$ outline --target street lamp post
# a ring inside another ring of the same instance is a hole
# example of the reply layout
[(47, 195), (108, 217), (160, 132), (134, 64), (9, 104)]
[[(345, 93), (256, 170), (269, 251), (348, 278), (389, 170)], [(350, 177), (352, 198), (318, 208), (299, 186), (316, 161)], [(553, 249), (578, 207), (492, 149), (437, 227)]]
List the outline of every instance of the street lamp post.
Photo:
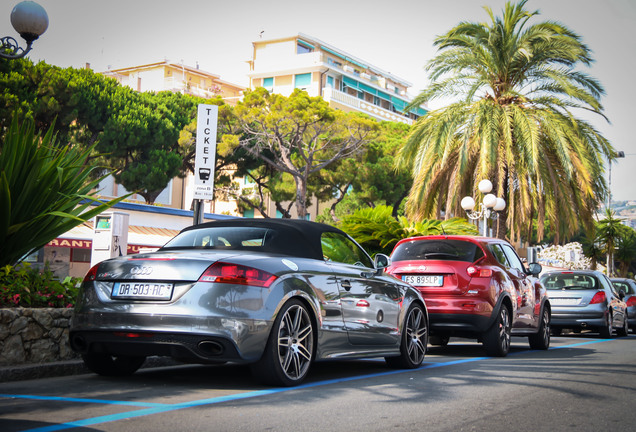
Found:
[(472, 197), (468, 196), (464, 197), (461, 201), (461, 206), (466, 212), (469, 219), (476, 220), (483, 218), (483, 235), (487, 237), (487, 222), (488, 218), (496, 219), (498, 216), (497, 212), (504, 210), (506, 205), (505, 200), (490, 193), (493, 187), (492, 183), (488, 180), (481, 180), (478, 186), (481, 193), (485, 194), (485, 195), (481, 203), (479, 203), (479, 210), (475, 210), (476, 201)]
[(11, 12), (10, 19), (12, 25), (16, 31), (27, 43), (26, 49), (21, 48), (13, 37), (7, 36), (0, 38), (2, 45), (0, 49), (0, 57), (7, 59), (18, 59), (23, 57), (31, 50), (33, 41), (39, 38), (48, 28), (48, 16), (44, 8), (37, 3), (30, 1), (23, 1), (15, 6)]

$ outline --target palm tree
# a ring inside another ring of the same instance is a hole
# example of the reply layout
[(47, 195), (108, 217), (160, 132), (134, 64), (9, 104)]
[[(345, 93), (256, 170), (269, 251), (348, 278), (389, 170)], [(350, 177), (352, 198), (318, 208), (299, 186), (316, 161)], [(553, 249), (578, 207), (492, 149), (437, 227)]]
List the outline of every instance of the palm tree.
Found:
[(619, 244), (623, 236), (623, 226), (621, 219), (617, 218), (615, 212), (609, 208), (606, 209), (605, 218), (597, 221), (598, 237), (603, 245), (604, 243), (607, 260), (607, 275), (610, 277), (614, 275), (614, 257), (616, 252), (616, 248)]
[(406, 209), (411, 218), (464, 216), (459, 201), (466, 195), (474, 196), (479, 181), (488, 178), (495, 184), (494, 194), (504, 197), (507, 203), (498, 237), (503, 237), (508, 228), (512, 239), (531, 233), (533, 217), (537, 219), (539, 241), (543, 238), (546, 217), (556, 229), (555, 241), (578, 232), (581, 225), (591, 229), (595, 209), (606, 193), (602, 157), (613, 158), (613, 147), (591, 124), (576, 117), (572, 110), (583, 109), (604, 117), (600, 97), (605, 91), (597, 80), (575, 69), (579, 65), (591, 65), (590, 51), (579, 36), (560, 23), (548, 21), (530, 25), (528, 21), (539, 13), (525, 11), (525, 0), (515, 5), (506, 3), (502, 17), (495, 17), (489, 7), (484, 8), (490, 16), (491, 23), (463, 22), (435, 40), (440, 53), (429, 62), (431, 85), (415, 98), (411, 107), (436, 99), (452, 97), (455, 101), (444, 108), (429, 112), (415, 124), (398, 158), (400, 164), (412, 162), (414, 182)]

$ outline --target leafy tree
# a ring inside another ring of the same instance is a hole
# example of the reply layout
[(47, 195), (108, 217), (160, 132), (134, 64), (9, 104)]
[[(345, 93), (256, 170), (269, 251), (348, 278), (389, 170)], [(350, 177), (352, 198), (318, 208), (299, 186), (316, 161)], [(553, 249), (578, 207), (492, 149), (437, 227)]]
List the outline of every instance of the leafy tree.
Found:
[(422, 235), (451, 234), (477, 234), (477, 228), (472, 224), (461, 218), (455, 218), (444, 220), (422, 220), (418, 222), (411, 222), (402, 216), (394, 218), (392, 207), (381, 205), (374, 208), (361, 209), (345, 217), (336, 225), (350, 235), (369, 252), (390, 254), (397, 242), (404, 238)]
[(17, 263), (27, 255), (39, 249), (54, 238), (107, 209), (125, 197), (102, 204), (94, 208), (90, 207), (96, 192), (91, 192), (100, 179), (89, 181), (89, 175), (96, 168), (84, 164), (93, 148), (82, 150), (75, 147), (58, 145), (54, 137), (52, 128), (42, 137), (36, 133), (33, 121), (25, 121), (20, 126), (17, 114), (5, 133), (0, 146), (0, 267)]
[(359, 115), (349, 114), (331, 109), (321, 97), (309, 97), (306, 92), (297, 89), (288, 97), (270, 93), (262, 87), (244, 94), (244, 100), (234, 109), (244, 135), (240, 140), (241, 146), (276, 170), (292, 177), (295, 186), (294, 203), (298, 218), (305, 218), (310, 195), (309, 190), (311, 178), (324, 168), (337, 161), (355, 154), (358, 150), (371, 136), (377, 126), (374, 121)]
[(137, 191), (148, 203), (152, 204), (171, 179), (183, 171), (183, 155), (179, 153), (179, 133), (196, 115), (196, 106), (204, 100), (170, 92), (154, 93), (139, 93), (131, 91), (128, 95), (128, 101), (124, 107), (112, 115), (105, 125), (97, 147), (99, 151), (105, 155), (105, 161), (114, 171), (115, 180), (129, 191)]
[(479, 180), (489, 178), (495, 185), (494, 193), (506, 199), (507, 207), (501, 216), (505, 222), (496, 235), (502, 238), (507, 228), (515, 240), (530, 227), (533, 218), (537, 217), (539, 241), (543, 236), (543, 225), (546, 214), (555, 230), (555, 241), (577, 232), (582, 224), (588, 228), (593, 225), (593, 213), (606, 191), (601, 157), (613, 158), (613, 147), (592, 125), (574, 115), (574, 110), (583, 109), (602, 116), (603, 108), (599, 100), (604, 91), (599, 81), (575, 69), (580, 65), (588, 65), (593, 61), (589, 49), (576, 34), (562, 24), (548, 21), (530, 25), (529, 21), (539, 13), (524, 10), (526, 0), (516, 4), (506, 3), (502, 17), (496, 17), (490, 8), (485, 8), (490, 18), (488, 23), (462, 22), (434, 41), (440, 53), (427, 64), (432, 84), (414, 99), (410, 108), (440, 97), (455, 97), (456, 101), (419, 119), (400, 154), (401, 163), (413, 163), (414, 184), (408, 199), (407, 214), (418, 218), (445, 213), (446, 217), (463, 213), (459, 203), (462, 197), (475, 194)]
[(619, 263), (618, 274), (621, 277), (627, 277), (629, 271), (634, 269), (636, 262), (636, 231), (629, 227), (623, 225), (621, 229), (623, 232), (619, 239), (615, 252), (614, 258)]
[(402, 144), (409, 131), (409, 126), (403, 123), (391, 122), (380, 122), (377, 134), (354, 155), (350, 157), (341, 159), (322, 170), (315, 181), (317, 185), (317, 194), (324, 202), (335, 197), (329, 211), (333, 222), (337, 220), (337, 209), (346, 198), (348, 205), (352, 205), (356, 208), (371, 207), (382, 204), (391, 205), (394, 210), (393, 216), (397, 218), (397, 213), (401, 203), (407, 195), (412, 183), (410, 173), (404, 170), (398, 172), (395, 168), (395, 155)]

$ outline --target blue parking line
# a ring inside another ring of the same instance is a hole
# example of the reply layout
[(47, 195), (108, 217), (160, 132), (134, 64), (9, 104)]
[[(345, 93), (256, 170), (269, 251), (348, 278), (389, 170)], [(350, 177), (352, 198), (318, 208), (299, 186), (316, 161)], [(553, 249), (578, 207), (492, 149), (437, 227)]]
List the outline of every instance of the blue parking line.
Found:
[(104, 404), (123, 405), (127, 406), (150, 407), (166, 406), (167, 404), (143, 402), (118, 401), (99, 399), (71, 398), (66, 397), (44, 396), (20, 395), (0, 394), (0, 397), (39, 400), (59, 401), (68, 402), (89, 403)]
[[(491, 359), (496, 357), (477, 357), (466, 359), (456, 360), (440, 363), (429, 363), (417, 369), (394, 370), (358, 376), (339, 378), (300, 385), (295, 387), (270, 389), (204, 399), (174, 404), (148, 404), (135, 406), (147, 406), (147, 408), (138, 410), (102, 416), (32, 429), (22, 432), (50, 432), (80, 427), (94, 426), (93, 425), (172, 411), (204, 405), (209, 405), (257, 397), (296, 390), (365, 379), (412, 372), (422, 370), (449, 366)], [(127, 405), (134, 405), (134, 402), (68, 398), (12, 395), (0, 395), (1, 397), (16, 398), (39, 399), (79, 402), (104, 403)], [(556, 347), (548, 348), (551, 350), (575, 347), (609, 341), (614, 339), (602, 339), (577, 343)], [(514, 354), (526, 353), (531, 351), (522, 351)]]

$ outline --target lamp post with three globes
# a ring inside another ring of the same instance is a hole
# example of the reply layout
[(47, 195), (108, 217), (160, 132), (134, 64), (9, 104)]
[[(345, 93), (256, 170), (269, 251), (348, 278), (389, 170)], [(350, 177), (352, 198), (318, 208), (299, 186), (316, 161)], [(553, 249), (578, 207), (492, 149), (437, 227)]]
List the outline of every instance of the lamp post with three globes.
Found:
[(499, 215), (496, 213), (505, 209), (506, 203), (504, 199), (496, 196), (491, 193), (493, 186), (490, 180), (485, 179), (479, 182), (478, 187), (479, 191), (485, 195), (481, 203), (479, 203), (479, 210), (475, 210), (476, 202), (472, 197), (468, 196), (464, 197), (461, 201), (461, 206), (466, 212), (469, 219), (476, 220), (483, 218), (483, 235), (487, 236), (488, 225), (487, 222), (488, 218), (496, 219)]

